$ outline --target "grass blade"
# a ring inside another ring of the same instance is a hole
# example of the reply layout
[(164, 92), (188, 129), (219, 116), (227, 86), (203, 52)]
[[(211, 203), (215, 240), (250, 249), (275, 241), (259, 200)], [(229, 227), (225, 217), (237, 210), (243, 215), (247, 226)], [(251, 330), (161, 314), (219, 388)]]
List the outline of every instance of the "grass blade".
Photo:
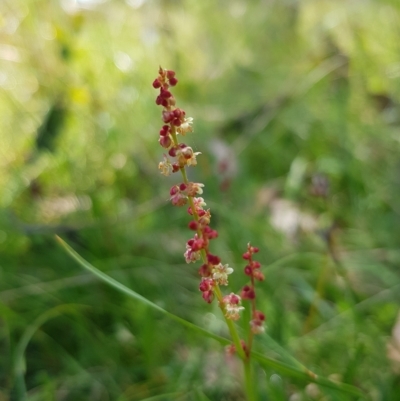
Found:
[[(224, 345), (232, 344), (229, 340), (214, 334), (164, 309), (132, 290), (122, 284), (96, 268), (84, 259), (65, 242), (60, 237), (56, 236), (57, 240), (67, 253), (85, 269), (89, 271), (106, 283), (123, 293), (157, 311), (167, 316), (171, 319), (198, 333), (215, 340)], [(256, 352), (252, 352), (252, 356), (262, 365), (272, 368), (284, 375), (296, 378), (303, 379), (308, 382), (314, 382), (320, 385), (338, 390), (360, 397), (365, 398), (365, 396), (361, 390), (356, 387), (346, 384), (334, 382), (326, 378), (318, 376), (306, 368), (295, 368), (289, 365), (265, 356)]]

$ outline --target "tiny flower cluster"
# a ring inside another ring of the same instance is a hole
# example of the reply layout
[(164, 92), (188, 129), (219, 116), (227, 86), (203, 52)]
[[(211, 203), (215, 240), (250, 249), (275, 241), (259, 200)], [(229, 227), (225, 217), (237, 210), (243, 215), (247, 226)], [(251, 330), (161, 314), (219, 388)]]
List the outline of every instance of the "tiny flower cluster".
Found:
[(254, 334), (258, 334), (264, 332), (264, 327), (265, 315), (260, 311), (256, 310), (255, 303), (256, 296), (255, 289), (255, 280), (261, 281), (265, 278), (263, 274), (260, 270), (261, 264), (257, 261), (253, 261), (253, 254), (258, 253), (259, 249), (250, 245), (250, 242), (247, 247), (247, 251), (242, 256), (244, 260), (248, 261), (248, 263), (244, 269), (244, 273), (251, 278), (251, 284), (247, 285), (242, 288), (241, 295), (242, 299), (251, 301), (252, 309), (252, 319), (250, 322), (251, 329)]
[(259, 270), (261, 266), (261, 264), (257, 261), (253, 261), (252, 256), (254, 253), (258, 253), (259, 249), (248, 244), (247, 251), (242, 256), (244, 260), (248, 260), (248, 264), (246, 266), (244, 270), (244, 273), (252, 278), (252, 282), (254, 278), (255, 279), (259, 281), (263, 281), (265, 277), (264, 277), (263, 273)]
[(175, 76), (175, 72), (170, 70), (165, 70), (160, 67), (158, 76), (153, 82), (153, 87), (161, 90), (156, 99), (156, 104), (163, 106), (162, 119), (164, 123), (159, 132), (159, 142), (162, 147), (167, 150), (170, 157), (176, 159), (172, 163), (165, 153), (163, 161), (159, 163), (159, 168), (162, 174), (167, 176), (180, 170), (188, 166), (195, 166), (197, 163), (196, 156), (201, 153), (193, 152), (192, 148), (183, 143), (178, 143), (175, 136), (180, 133), (183, 137), (187, 133), (193, 131), (192, 126), (193, 119), (189, 117), (187, 118), (184, 110), (175, 107), (176, 101), (169, 88), (176, 85), (178, 81)]

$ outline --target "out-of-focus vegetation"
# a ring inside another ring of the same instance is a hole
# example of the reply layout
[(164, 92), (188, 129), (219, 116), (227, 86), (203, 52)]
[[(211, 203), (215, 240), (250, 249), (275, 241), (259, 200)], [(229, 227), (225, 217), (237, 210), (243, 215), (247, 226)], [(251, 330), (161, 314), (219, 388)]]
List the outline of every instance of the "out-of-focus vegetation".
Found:
[[(258, 246), (266, 280), (258, 286), (259, 308), (267, 313), (268, 334), (285, 350), (318, 374), (361, 387), (373, 400), (398, 400), (400, 392), (400, 39), (400, 3), (396, 0), (367, 1), (325, 0), (236, 0), (228, 1), (196, 0), (89, 0), (3, 0), (0, 4), (0, 400), (102, 400), (134, 401), (164, 394), (159, 400), (241, 400), (240, 373), (232, 360), (226, 360), (221, 347), (148, 310), (87, 274), (56, 245), (53, 234), (59, 234), (92, 264), (164, 308), (220, 335), (227, 335), (216, 305), (206, 305), (199, 296), (197, 268), (184, 262), (185, 241), (190, 237), (184, 212), (168, 204), (168, 190), (177, 178), (163, 179), (156, 168), (163, 153), (157, 142), (161, 119), (151, 84), (159, 66), (176, 70), (179, 81), (175, 93), (179, 103), (194, 120), (195, 133), (187, 138), (195, 150), (202, 152), (192, 178), (205, 184), (205, 197), (213, 213), (213, 225), (221, 234), (212, 248), (237, 270), (230, 283), (236, 292), (244, 283), (241, 255), (249, 241)], [(351, 397), (259, 368), (258, 385), (262, 400), (347, 400)], [(283, 357), (260, 336), (257, 349), (278, 359)]]

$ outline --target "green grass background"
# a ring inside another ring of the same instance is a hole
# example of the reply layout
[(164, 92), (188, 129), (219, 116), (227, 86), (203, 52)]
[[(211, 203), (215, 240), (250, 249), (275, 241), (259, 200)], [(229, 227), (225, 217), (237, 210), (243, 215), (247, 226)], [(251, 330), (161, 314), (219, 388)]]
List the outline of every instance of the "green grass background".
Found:
[[(255, 348), (281, 361), (293, 357), (318, 374), (358, 386), (373, 400), (400, 400), (400, 246), (400, 5), (399, 1), (257, 0), (164, 0), (88, 1), (2, 0), (0, 10), (0, 400), (134, 401), (139, 400), (243, 400), (240, 365), (225, 357), (222, 345), (187, 329), (116, 291), (79, 267), (53, 239), (57, 233), (94, 266), (165, 309), (221, 336), (228, 335), (216, 305), (206, 305), (199, 296), (197, 266), (184, 264), (185, 243), (190, 236), (186, 211), (168, 204), (169, 188), (179, 180), (175, 175), (166, 179), (156, 169), (164, 150), (157, 144), (161, 121), (152, 84), (159, 66), (177, 71), (179, 83), (174, 92), (179, 105), (194, 119), (194, 133), (187, 136), (187, 143), (201, 153), (198, 166), (190, 170), (191, 179), (205, 184), (204, 197), (213, 214), (212, 225), (219, 233), (212, 250), (235, 268), (230, 289), (237, 292), (245, 284), (242, 255), (249, 241), (260, 248), (259, 258), (267, 279), (258, 285), (258, 307), (267, 314), (267, 332), (285, 351), (277, 350), (261, 338)], [(283, 375), (270, 368), (257, 367), (256, 376), (260, 400), (350, 400), (356, 398)], [(238, 324), (245, 331), (245, 321)]]

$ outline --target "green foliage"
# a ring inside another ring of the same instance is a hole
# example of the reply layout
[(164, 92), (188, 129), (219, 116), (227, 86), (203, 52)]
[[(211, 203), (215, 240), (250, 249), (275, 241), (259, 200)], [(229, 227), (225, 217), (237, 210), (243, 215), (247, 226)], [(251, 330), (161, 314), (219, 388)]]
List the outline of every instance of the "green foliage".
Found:
[[(362, 389), (372, 399), (397, 400), (400, 389), (398, 356), (400, 340), (393, 327), (399, 327), (400, 199), (399, 172), (400, 76), (398, 31), (400, 24), (400, 6), (397, 1), (355, 2), (322, 0), (269, 2), (260, 0), (221, 2), (208, 0), (152, 1), (82, 1), (6, 0), (0, 3), (0, 27), (3, 39), (0, 48), (0, 126), (0, 399), (11, 400), (242, 400), (240, 372), (232, 360), (226, 361), (220, 344), (198, 332), (209, 332), (222, 340), (227, 334), (216, 305), (204, 305), (198, 291), (197, 267), (184, 264), (182, 253), (190, 234), (184, 214), (167, 203), (169, 189), (177, 177), (162, 181), (156, 167), (163, 154), (158, 144), (159, 116), (151, 86), (159, 65), (176, 70), (179, 81), (175, 94), (194, 122), (195, 132), (188, 138), (195, 151), (202, 151), (193, 179), (205, 183), (205, 198), (213, 214), (213, 225), (221, 234), (212, 248), (235, 268), (231, 288), (238, 291), (244, 283), (242, 254), (248, 241), (259, 247), (266, 280), (258, 286), (259, 306), (267, 315), (268, 335), (257, 340), (256, 352), (279, 365), (260, 363), (257, 374), (261, 400), (358, 399), (283, 372), (278, 366), (298, 367), (295, 360), (322, 377), (329, 377)], [(54, 233), (62, 237), (85, 259), (134, 293), (196, 327), (194, 332), (124, 295), (79, 268), (54, 241)]]

